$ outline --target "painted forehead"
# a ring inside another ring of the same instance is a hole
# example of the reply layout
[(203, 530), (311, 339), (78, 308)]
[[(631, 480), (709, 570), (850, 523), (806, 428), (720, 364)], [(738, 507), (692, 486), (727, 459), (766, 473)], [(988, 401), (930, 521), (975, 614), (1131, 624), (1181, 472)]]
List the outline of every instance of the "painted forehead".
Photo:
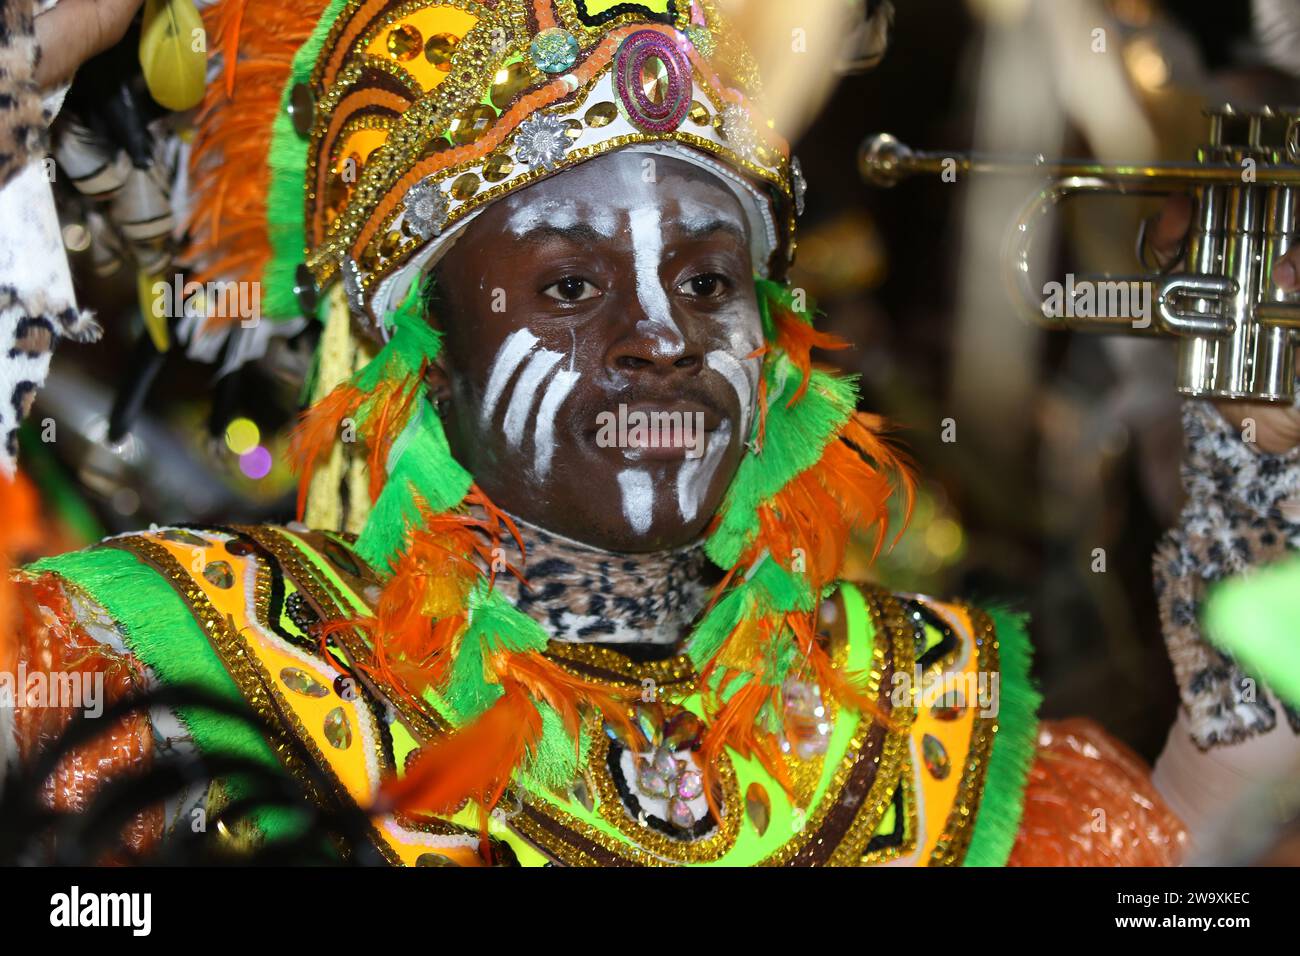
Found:
[(749, 223), (735, 194), (717, 177), (685, 162), (668, 157), (623, 153), (597, 159), (538, 183), (503, 200), (492, 219), (514, 237), (523, 238), (536, 231), (570, 230), (584, 227), (602, 238), (629, 237), (632, 219), (653, 210), (663, 227), (686, 234), (731, 233), (739, 245), (749, 245)]

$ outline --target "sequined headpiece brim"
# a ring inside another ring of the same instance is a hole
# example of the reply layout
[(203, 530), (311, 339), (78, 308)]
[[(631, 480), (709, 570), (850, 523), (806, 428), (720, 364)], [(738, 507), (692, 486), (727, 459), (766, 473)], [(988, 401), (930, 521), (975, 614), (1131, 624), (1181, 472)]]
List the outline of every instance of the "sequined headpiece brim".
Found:
[[(357, 314), (378, 326), (406, 284), (387, 282), (424, 249), (496, 199), (592, 158), (635, 145), (671, 144), (749, 184), (763, 211), (764, 229), (756, 235), (756, 274), (781, 278), (792, 256), (797, 174), (786, 143), (773, 132), (757, 106), (758, 78), (750, 57), (709, 0), (497, 0), (334, 0), (296, 54), (272, 134), (265, 204), (269, 245), (264, 261), (264, 308), (274, 317), (316, 313), (321, 288), (341, 280)], [(231, 261), (220, 220), (200, 215), (196, 249), (210, 259)], [(202, 167), (195, 172), (239, 189), (230, 174)], [(247, 246), (235, 257), (252, 265), (261, 253)], [(240, 216), (240, 207), (216, 211)]]

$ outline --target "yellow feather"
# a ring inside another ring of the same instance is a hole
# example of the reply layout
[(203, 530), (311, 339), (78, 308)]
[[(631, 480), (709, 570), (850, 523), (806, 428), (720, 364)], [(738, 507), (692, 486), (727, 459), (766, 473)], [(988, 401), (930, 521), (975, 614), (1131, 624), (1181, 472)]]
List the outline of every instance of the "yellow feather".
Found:
[(206, 84), (207, 40), (202, 21), (193, 0), (145, 0), (139, 52), (144, 77), (150, 93), (157, 102), (170, 110), (183, 111), (197, 106), (203, 98)]
[(165, 285), (166, 280), (160, 275), (150, 275), (142, 270), (137, 273), (137, 294), (145, 327), (153, 342), (156, 349), (160, 352), (166, 352), (169, 348), (169, 338), (165, 300), (155, 292), (155, 286), (161, 284)]

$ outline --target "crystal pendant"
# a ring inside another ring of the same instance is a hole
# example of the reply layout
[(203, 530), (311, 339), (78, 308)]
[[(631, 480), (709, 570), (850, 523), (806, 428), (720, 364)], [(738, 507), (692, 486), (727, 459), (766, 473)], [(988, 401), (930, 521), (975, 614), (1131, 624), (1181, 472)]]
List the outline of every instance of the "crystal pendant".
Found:
[(676, 777), (679, 769), (678, 762), (672, 752), (664, 748), (658, 748), (655, 752), (652, 762), (653, 769), (667, 779), (672, 779)]
[(646, 795), (656, 797), (667, 797), (669, 793), (668, 783), (665, 776), (652, 767), (644, 765), (638, 770), (637, 786)]
[(675, 752), (687, 749), (694, 749), (698, 743), (704, 731), (704, 725), (696, 715), (688, 711), (683, 710), (675, 715), (666, 722), (663, 729), (663, 744)]
[(324, 720), (324, 733), (327, 740), (335, 749), (344, 750), (352, 744), (352, 731), (346, 713), (342, 707), (335, 707), (329, 711)]
[(661, 738), (661, 729), (664, 724), (664, 714), (663, 707), (656, 703), (641, 702), (635, 705), (634, 711), (636, 724), (647, 741), (652, 744), (657, 744)]
[(942, 780), (947, 778), (951, 769), (951, 762), (944, 746), (936, 737), (927, 734), (923, 736), (922, 747), (922, 755), (927, 769), (935, 779)]
[(694, 800), (703, 794), (702, 774), (697, 771), (688, 771), (683, 773), (678, 783), (677, 791), (679, 796), (687, 800)]
[(329, 695), (329, 689), (303, 670), (293, 667), (285, 667), (280, 672), (280, 679), (289, 690), (307, 697), (316, 698), (321, 698)]
[(202, 571), (204, 578), (217, 588), (228, 589), (234, 585), (234, 573), (230, 564), (225, 561), (214, 561), (208, 563)]
[(771, 803), (769, 795), (761, 783), (755, 782), (750, 784), (746, 794), (746, 812), (751, 822), (760, 835), (765, 833), (770, 823), (771, 815)]
[(683, 829), (688, 829), (694, 826), (696, 821), (694, 814), (686, 801), (680, 798), (673, 798), (669, 804), (669, 813), (670, 821), (676, 826)]

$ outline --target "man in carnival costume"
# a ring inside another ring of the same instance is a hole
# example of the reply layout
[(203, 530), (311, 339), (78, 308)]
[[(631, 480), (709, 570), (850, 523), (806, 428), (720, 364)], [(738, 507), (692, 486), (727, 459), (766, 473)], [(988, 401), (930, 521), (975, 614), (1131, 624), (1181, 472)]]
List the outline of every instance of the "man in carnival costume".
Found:
[[(911, 502), (908, 467), (880, 436), (881, 422), (855, 411), (855, 383), (811, 366), (810, 349), (841, 344), (813, 328), (811, 308), (785, 282), (804, 188), (798, 164), (761, 114), (753, 62), (708, 0), (335, 0), (326, 7), (253, 1), (218, 4), (209, 14), (226, 70), (205, 106), (196, 147), (198, 254), (210, 275), (261, 281), (267, 318), (315, 315), (325, 324), (314, 401), (296, 436), (305, 525), (154, 529), (35, 564), (20, 579), (29, 615), (21, 659), (109, 670), (117, 694), (159, 683), (195, 683), (248, 706), (267, 723), (266, 740), (223, 716), (182, 709), (127, 719), (95, 753), (95, 773), (59, 772), (53, 800), (72, 807), (99, 778), (147, 762), (159, 747), (235, 753), (298, 776), (319, 800), (345, 799), (371, 813), (368, 840), (392, 864), (1002, 865), (1009, 862), (1164, 863), (1176, 861), (1185, 836), (1135, 758), (1089, 723), (1039, 724), (1023, 623), (1012, 614), (842, 583), (844, 555), (855, 531), (887, 545), (890, 496)], [(148, 847), (212, 794), (138, 820), (127, 842)], [(24, 756), (38, 749), (42, 730), (20, 711), (16, 733)], [(291, 825), (282, 814), (263, 814), (256, 838), (271, 839)]]

